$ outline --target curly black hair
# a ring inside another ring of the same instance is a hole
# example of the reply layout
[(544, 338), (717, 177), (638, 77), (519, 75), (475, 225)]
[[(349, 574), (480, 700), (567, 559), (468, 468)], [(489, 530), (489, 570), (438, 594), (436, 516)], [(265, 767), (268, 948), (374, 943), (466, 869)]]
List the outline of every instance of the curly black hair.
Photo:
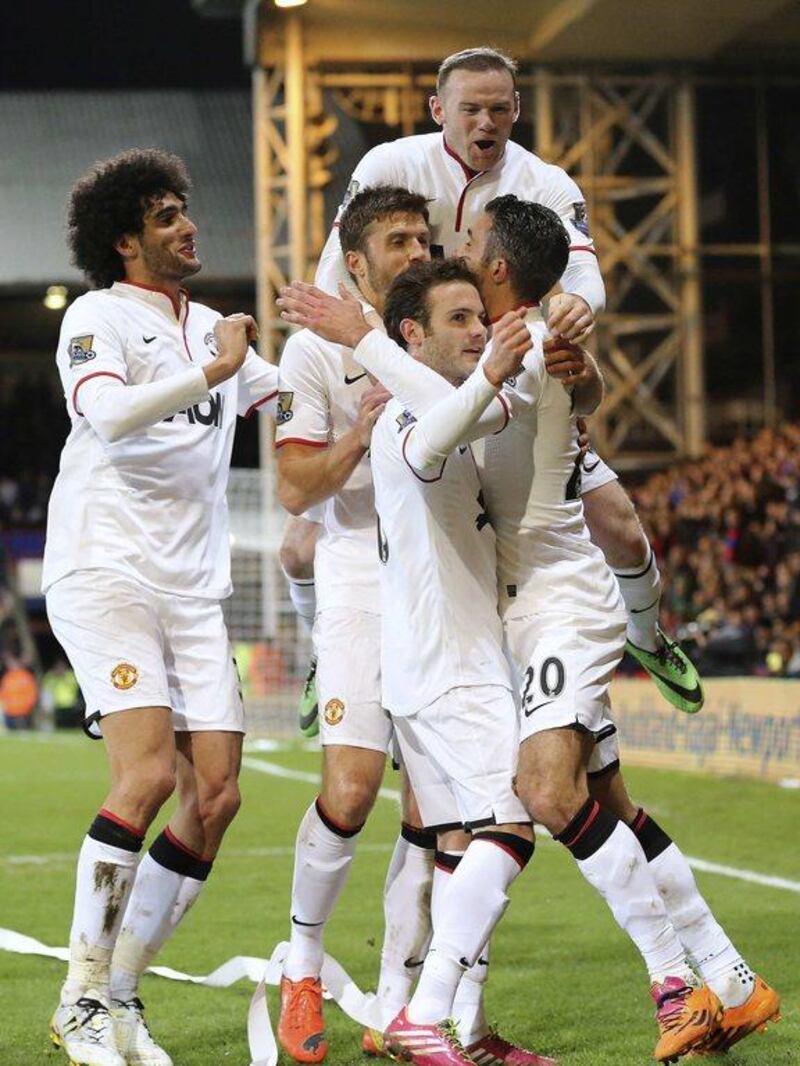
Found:
[(191, 184), (185, 164), (180, 158), (163, 150), (151, 148), (127, 150), (108, 160), (99, 162), (74, 185), (70, 195), (68, 215), (68, 242), (74, 264), (84, 272), (94, 287), (105, 288), (125, 277), (123, 261), (114, 246), (125, 234), (142, 234), (144, 227), (144, 215), (150, 203), (168, 192), (174, 193), (185, 205)]
[(427, 330), (430, 323), (431, 311), (428, 299), (430, 291), (438, 286), (454, 282), (463, 282), (472, 285), (479, 290), (478, 279), (462, 258), (450, 258), (414, 263), (394, 280), (387, 294), (383, 319), (388, 336), (406, 350), (408, 344), (401, 331), (401, 323), (408, 318), (418, 322)]

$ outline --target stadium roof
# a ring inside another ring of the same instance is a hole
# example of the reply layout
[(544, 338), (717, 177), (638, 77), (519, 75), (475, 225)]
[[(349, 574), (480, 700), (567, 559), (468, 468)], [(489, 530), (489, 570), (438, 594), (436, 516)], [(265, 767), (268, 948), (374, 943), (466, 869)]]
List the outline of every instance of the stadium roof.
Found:
[[(592, 0), (505, 0), (500, 6), (481, 0), (309, 0), (301, 8), (308, 57), (312, 62), (421, 60), (439, 58), (451, 51), (480, 43), (504, 47), (518, 58), (554, 64), (574, 61), (649, 64), (654, 62), (729, 63), (796, 63), (800, 55), (800, 2), (796, 0)], [(199, 12), (211, 15), (230, 15), (259, 6), (258, 0), (192, 0)], [(278, 29), (285, 13), (277, 10), (271, 0), (260, 0), (262, 15)]]
[(196, 188), (191, 197), (193, 217), (198, 224), (204, 281), (252, 279), (254, 273), (252, 167), (252, 141), (249, 93), (239, 90), (209, 91), (158, 91), (146, 92), (33, 92), (0, 94), (0, 249), (0, 286), (74, 282), (82, 277), (69, 262), (65, 239), (66, 204), (71, 185), (96, 160), (106, 158), (125, 148), (158, 146), (175, 152), (187, 162)]

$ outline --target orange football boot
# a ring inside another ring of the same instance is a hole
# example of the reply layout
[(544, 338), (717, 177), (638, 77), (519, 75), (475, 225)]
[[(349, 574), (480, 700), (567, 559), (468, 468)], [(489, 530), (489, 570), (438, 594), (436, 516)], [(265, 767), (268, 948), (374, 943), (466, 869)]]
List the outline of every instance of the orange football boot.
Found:
[(723, 1012), (719, 999), (706, 985), (691, 987), (678, 977), (667, 977), (662, 984), (652, 984), (651, 994), (656, 1004), (656, 1017), (661, 1033), (654, 1052), (654, 1058), (660, 1062), (673, 1062), (713, 1036), (717, 1029)]
[(392, 1058), (386, 1050), (383, 1033), (377, 1030), (369, 1028), (365, 1028), (362, 1035), (361, 1047), (364, 1054), (374, 1057)]
[(296, 982), (283, 977), (280, 984), (281, 1006), (278, 1027), (278, 1038), (283, 1049), (295, 1061), (301, 1063), (320, 1063), (325, 1059), (328, 1049), (322, 1007), (322, 987), (319, 978), (308, 977)]
[(754, 989), (744, 1004), (737, 1007), (724, 1008), (722, 1017), (718, 1030), (696, 1048), (696, 1054), (703, 1055), (724, 1052), (740, 1040), (756, 1031), (765, 1032), (769, 1021), (776, 1022), (780, 1020), (780, 996), (756, 974)]

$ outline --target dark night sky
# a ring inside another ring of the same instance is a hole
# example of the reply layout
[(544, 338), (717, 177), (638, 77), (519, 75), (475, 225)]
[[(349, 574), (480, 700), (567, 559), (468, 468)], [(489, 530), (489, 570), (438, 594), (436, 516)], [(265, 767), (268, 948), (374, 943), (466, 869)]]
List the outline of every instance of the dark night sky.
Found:
[(0, 5), (0, 90), (11, 89), (162, 87), (247, 87), (250, 76), (242, 61), (242, 31), (239, 19), (215, 19), (200, 17), (188, 0), (45, 0), (1, 0)]

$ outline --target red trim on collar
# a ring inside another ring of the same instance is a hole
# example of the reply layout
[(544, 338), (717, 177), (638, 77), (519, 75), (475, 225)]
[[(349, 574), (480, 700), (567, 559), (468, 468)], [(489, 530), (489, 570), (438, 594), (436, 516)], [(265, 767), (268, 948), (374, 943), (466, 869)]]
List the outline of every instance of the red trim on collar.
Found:
[(477, 171), (468, 166), (455, 151), (450, 148), (443, 133), (442, 138), (445, 152), (459, 163), (464, 173), (465, 178), (469, 181), (481, 174), (484, 171)]
[[(515, 310), (530, 309), (540, 308), (540, 304), (537, 300), (536, 302), (524, 303), (520, 304)], [(502, 314), (490, 319), (488, 324), (492, 325), (496, 324), (503, 316), (506, 312)]]
[[(125, 279), (121, 283), (167, 296), (175, 312), (176, 318), (179, 318), (181, 309), (180, 298), (176, 301), (168, 290), (158, 287), (132, 281)], [(185, 296), (188, 304), (189, 298), (188, 290), (181, 288), (178, 294)]]
[(598, 254), (596, 250), (593, 246), (584, 246), (579, 245), (575, 246), (570, 246), (569, 251), (570, 253), (578, 251), (584, 251), (589, 252), (598, 257)]

